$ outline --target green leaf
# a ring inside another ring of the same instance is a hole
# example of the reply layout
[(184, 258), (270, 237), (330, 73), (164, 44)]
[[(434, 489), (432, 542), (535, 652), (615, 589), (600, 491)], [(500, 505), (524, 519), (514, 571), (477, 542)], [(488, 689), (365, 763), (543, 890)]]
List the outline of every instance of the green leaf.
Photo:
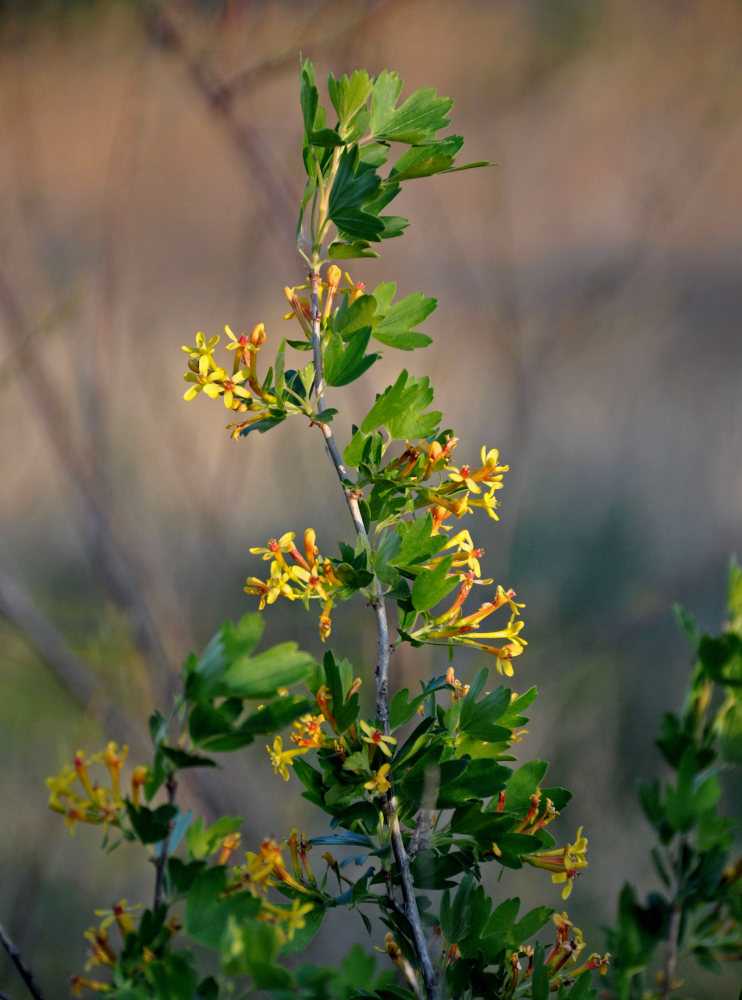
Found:
[(355, 333), (370, 331), (381, 319), (376, 315), (377, 309), (376, 301), (373, 295), (363, 295), (350, 304), (348, 295), (344, 294), (339, 307), (333, 319), (333, 330), (340, 335), (345, 342), (350, 341)]
[(543, 948), (537, 944), (534, 949), (531, 995), (533, 1000), (549, 1000), (550, 990), (550, 985), (548, 971), (545, 965)]
[(229, 834), (236, 832), (243, 822), (241, 817), (222, 816), (213, 824), (206, 828), (203, 817), (199, 817), (189, 828), (186, 833), (186, 844), (190, 857), (196, 859), (204, 858), (215, 852), (219, 847), (223, 838)]
[(318, 91), (314, 83), (314, 70), (312, 64), (308, 58), (304, 63), (301, 74), (300, 102), (305, 132), (308, 134), (314, 129), (317, 116), (318, 104)]
[(412, 588), (411, 597), (413, 606), (417, 612), (426, 611), (433, 607), (458, 585), (458, 576), (448, 576), (452, 561), (452, 556), (441, 559), (434, 569), (423, 569), (416, 577)]
[(367, 241), (362, 240), (358, 240), (351, 242), (345, 242), (338, 240), (332, 243), (328, 250), (328, 258), (332, 260), (362, 258), (375, 258), (379, 256), (378, 252), (368, 249), (370, 245)]
[(351, 337), (346, 348), (343, 344), (343, 338), (336, 332), (332, 333), (326, 348), (324, 373), (327, 384), (331, 386), (341, 386), (349, 384), (361, 376), (381, 356), (376, 353), (365, 355), (365, 351), (370, 339), (371, 333), (370, 327), (365, 330), (359, 330)]
[(304, 915), (304, 926), (295, 930), (293, 938), (287, 941), (281, 949), (281, 954), (287, 956), (301, 953), (306, 949), (321, 927), (326, 912), (322, 906), (317, 906), (312, 910)]
[(365, 443), (369, 439), (369, 435), (356, 428), (350, 441), (344, 450), (343, 455), (343, 460), (345, 465), (351, 468), (358, 468), (363, 456)]
[(248, 655), (255, 648), (262, 634), (264, 624), (259, 614), (247, 614), (234, 626), (231, 621), (223, 624), (207, 646), (203, 654), (198, 658), (191, 656), (186, 663), (185, 671), (186, 687), (186, 697), (193, 700), (213, 694), (217, 687), (228, 662), (233, 656)]
[(295, 642), (286, 642), (277, 645), (254, 657), (240, 655), (230, 662), (220, 679), (215, 693), (222, 696), (258, 699), (274, 697), (278, 688), (290, 686), (305, 678), (313, 665), (313, 659), (309, 654), (299, 650)]
[(407, 568), (416, 566), (429, 560), (445, 547), (447, 540), (445, 536), (432, 534), (433, 520), (429, 512), (423, 516), (409, 521), (401, 521), (397, 524), (396, 531), (402, 541), (401, 547), (391, 563), (400, 568)]
[(363, 210), (364, 204), (372, 198), (379, 186), (379, 179), (373, 170), (359, 170), (359, 148), (355, 146), (341, 154), (338, 170), (330, 192), (328, 209), (330, 218), (341, 234), (352, 240), (358, 239), (374, 241), (379, 239), (385, 224), (377, 216)]
[(413, 146), (397, 160), (389, 175), (389, 180), (395, 182), (432, 175), (448, 169), (453, 165), (456, 155), (460, 150), (463, 144), (463, 136), (451, 136), (444, 139)]
[(199, 767), (217, 767), (216, 762), (206, 757), (177, 748), (161, 745), (160, 748), (164, 755), (179, 769)]
[(408, 375), (407, 371), (403, 370), (395, 383), (378, 396), (373, 406), (362, 422), (361, 428), (364, 432), (368, 432), (384, 424), (392, 437), (400, 440), (417, 437), (429, 437), (437, 427), (442, 414), (438, 411), (423, 412), (432, 401), (434, 395), (427, 376), (419, 378)]
[(404, 217), (389, 215), (380, 215), (379, 218), (384, 224), (384, 229), (381, 236), (382, 239), (386, 239), (395, 238), (403, 235), (405, 229), (409, 227), (410, 221)]
[(144, 844), (152, 844), (161, 842), (168, 836), (172, 823), (178, 812), (177, 807), (169, 804), (164, 804), (153, 810), (143, 806), (136, 807), (128, 800), (126, 804), (128, 819), (138, 839)]
[(449, 98), (438, 98), (434, 89), (426, 87), (415, 91), (399, 108), (394, 109), (402, 88), (402, 82), (397, 73), (384, 70), (374, 82), (371, 106), (370, 131), (376, 138), (413, 144), (434, 138), (437, 131), (450, 124), (446, 115), (454, 103)]
[(507, 811), (517, 813), (527, 809), (530, 805), (530, 796), (536, 791), (548, 768), (548, 763), (538, 760), (534, 760), (522, 766), (514, 772), (507, 783), (506, 804)]
[(256, 989), (287, 989), (291, 984), (290, 972), (274, 963), (281, 946), (281, 938), (279, 930), (275, 925), (252, 919), (244, 921), (239, 920), (231, 914), (225, 926), (220, 948), (222, 971), (231, 976), (249, 974), (252, 978)]
[[(374, 338), (385, 344), (399, 349), (408, 350), (426, 346), (433, 342), (431, 338), (412, 329), (423, 321), (436, 309), (437, 299), (426, 297), (419, 292), (406, 297), (385, 310), (382, 320), (373, 331)], [(377, 310), (382, 311), (380, 305)]]
[(260, 901), (247, 893), (238, 893), (227, 897), (223, 896), (227, 882), (227, 875), (223, 866), (205, 869), (192, 884), (187, 899), (184, 918), (185, 933), (199, 944), (212, 949), (219, 949), (230, 915), (241, 920), (257, 913), (260, 908)]
[(390, 728), (393, 731), (410, 721), (416, 713), (418, 708), (428, 696), (428, 691), (408, 701), (409, 696), (409, 692), (407, 688), (397, 691), (391, 701), (389, 715)]
[(364, 108), (372, 91), (373, 84), (367, 73), (361, 69), (353, 73), (349, 78), (344, 75), (337, 81), (331, 73), (328, 79), (328, 90), (331, 102), (338, 116), (341, 133), (345, 129), (357, 113)]

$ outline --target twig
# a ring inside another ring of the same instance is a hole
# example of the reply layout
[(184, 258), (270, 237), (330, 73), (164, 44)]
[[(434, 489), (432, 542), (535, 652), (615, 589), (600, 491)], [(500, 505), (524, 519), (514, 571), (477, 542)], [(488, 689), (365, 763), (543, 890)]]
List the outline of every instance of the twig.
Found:
[[(169, 831), (166, 837), (162, 843), (162, 848), (160, 854), (155, 858), (154, 863), (156, 871), (154, 894), (154, 907), (155, 911), (161, 902), (163, 888), (164, 872), (168, 857), (169, 848), (172, 831), (172, 822), (171, 820)], [(167, 777), (166, 784), (169, 805), (174, 805), (177, 791), (177, 781), (174, 774), (170, 772)]]
[[(382, 799), (385, 816), (389, 825), (392, 850), (399, 875), (404, 903), (404, 915), (409, 923), (414, 946), (419, 963), (428, 1000), (435, 1000), (437, 993), (437, 980), (428, 949), (415, 895), (409, 860), (398, 819), (393, 789), (390, 789)], [(390, 732), (389, 719), (388, 678), (390, 658), (389, 632), (384, 598), (378, 591), (378, 585), (375, 580), (372, 603), (376, 618), (379, 657), (376, 669), (376, 713), (386, 734)], [(321, 347), (321, 314), (319, 302), (320, 274), (314, 267), (309, 274), (311, 293), (312, 346), (315, 360), (315, 378), (314, 382), (318, 413), (325, 410)], [(349, 484), (347, 474), (329, 424), (320, 422), (328, 453), (339, 478), (357, 534), (368, 541), (368, 536), (360, 511), (358, 495)], [(389, 906), (396, 910), (398, 906), (389, 892)]]
[(663, 987), (660, 1000), (669, 1000), (672, 994), (678, 960), (678, 948), (683, 906), (676, 901), (672, 911), (668, 933), (668, 937), (663, 970)]
[(16, 945), (8, 935), (0, 922), (0, 943), (4, 948), (13, 964), (26, 985), (34, 1000), (45, 1000), (45, 996), (36, 982), (30, 970), (24, 961)]

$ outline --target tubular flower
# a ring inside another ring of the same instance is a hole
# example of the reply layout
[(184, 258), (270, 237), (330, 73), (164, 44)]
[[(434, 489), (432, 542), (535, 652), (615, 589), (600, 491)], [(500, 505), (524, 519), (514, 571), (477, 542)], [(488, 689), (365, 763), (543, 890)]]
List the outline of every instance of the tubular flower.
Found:
[[(309, 528), (304, 531), (303, 552), (295, 545), (293, 532), (287, 532), (279, 539), (270, 539), (266, 547), (251, 547), (250, 553), (262, 555), (263, 560), (271, 560), (271, 577), (266, 582), (254, 577), (248, 578), (244, 589), (246, 593), (261, 596), (260, 610), (281, 596), (292, 600), (301, 599), (306, 607), (311, 599), (321, 599), (324, 605), (319, 620), (320, 637), (323, 642), (330, 634), (332, 625), (330, 615), (336, 592), (344, 587), (342, 582), (335, 574), (330, 560), (320, 555), (315, 543), (316, 535), (313, 529)], [(291, 566), (286, 558), (287, 554), (295, 562)]]
[(105, 764), (109, 771), (114, 798), (117, 802), (121, 800), (119, 782), (119, 778), (121, 770), (128, 754), (128, 746), (122, 747), (120, 751), (117, 744), (111, 740), (104, 751), (92, 758), (97, 762), (101, 761)]
[(217, 398), (222, 393), (221, 384), (222, 380), (227, 378), (227, 372), (222, 368), (215, 367), (213, 371), (205, 373), (200, 373), (189, 372), (184, 375), (184, 379), (192, 384), (186, 391), (183, 396), (184, 400), (189, 401), (193, 399), (202, 391), (211, 398)]
[(375, 796), (379, 796), (384, 794), (392, 787), (387, 777), (391, 765), (385, 762), (378, 770), (373, 772), (370, 780), (364, 783), (364, 788), (370, 791), (374, 792)]
[(329, 739), (321, 728), (325, 718), (321, 715), (316, 715), (307, 714), (291, 724), (298, 731), (291, 734), (291, 740), (296, 746), (306, 748), (321, 748), (329, 743)]
[[(77, 821), (107, 827), (111, 825), (119, 826), (126, 807), (120, 793), (120, 775), (128, 750), (125, 746), (120, 751), (116, 743), (110, 742), (105, 749), (87, 759), (83, 751), (79, 749), (74, 756), (72, 764), (65, 764), (58, 776), (47, 778), (46, 784), (50, 792), (49, 808), (63, 815), (70, 832), (74, 833)], [(91, 780), (90, 767), (105, 765), (110, 784)], [(79, 782), (79, 788), (75, 788), (75, 782)]]
[(78, 975), (72, 975), (69, 980), (71, 995), (75, 997), (81, 997), (84, 989), (94, 990), (100, 992), (106, 992), (112, 990), (112, 985), (94, 980)]
[(289, 780), (289, 775), (288, 766), (293, 766), (292, 757), (306, 753), (306, 748), (300, 748), (283, 750), (283, 742), (281, 736), (276, 736), (274, 740), (273, 749), (266, 745), (274, 770), (276, 774), (280, 773), (285, 782)]
[(213, 356), (214, 348), (219, 341), (219, 336), (215, 335), (207, 342), (203, 333), (199, 331), (196, 336), (196, 347), (192, 348), (184, 345), (181, 349), (188, 354), (190, 359), (196, 364), (196, 369), (201, 376), (206, 376), (210, 369), (217, 369)]
[(299, 298), (295, 292), (307, 286), (290, 287), (286, 286), (284, 292), (288, 301), (291, 306), (291, 312), (285, 315), (284, 319), (296, 318), (300, 324), (307, 338), (311, 339), (311, 316), (309, 302), (305, 297)]
[(369, 744), (374, 748), (379, 748), (384, 755), (388, 757), (392, 757), (392, 747), (397, 744), (397, 738), (385, 734), (379, 729), (371, 726), (361, 719), (359, 723), (361, 729), (365, 735), (361, 737), (363, 741)]
[(323, 320), (327, 319), (331, 312), (335, 295), (339, 287), (342, 276), (341, 270), (338, 266), (333, 264), (328, 268), (326, 277), (327, 295), (323, 310)]
[(282, 557), (284, 553), (289, 553), (294, 546), (295, 532), (286, 532), (278, 540), (274, 538), (269, 539), (266, 547), (253, 547), (248, 550), (252, 554), (260, 554), (264, 561), (276, 560), (286, 564)]
[(141, 908), (141, 904), (137, 904), (131, 907), (128, 906), (126, 899), (122, 899), (118, 903), (114, 904), (110, 910), (94, 910), (96, 916), (105, 918), (100, 922), (100, 931), (104, 930), (109, 926), (115, 922), (117, 926), (123, 943), (128, 933), (133, 933), (135, 929), (132, 914)]
[(358, 298), (365, 294), (365, 284), (362, 282), (354, 283), (347, 271), (344, 275), (347, 285), (347, 289), (349, 296), (349, 304), (352, 304)]
[(533, 866), (552, 872), (552, 882), (556, 884), (563, 883), (562, 898), (567, 899), (571, 892), (573, 880), (589, 865), (585, 857), (588, 842), (587, 838), (582, 836), (582, 826), (577, 830), (577, 838), (574, 844), (567, 843), (563, 849), (556, 848), (548, 850), (539, 851), (526, 855), (522, 855), (522, 859)]
[(469, 685), (463, 685), (455, 676), (453, 667), (449, 667), (446, 674), (446, 683), (454, 689), (450, 691), (452, 703), (465, 697), (469, 690)]
[(226, 835), (223, 839), (222, 838), (219, 856), (218, 855), (217, 865), (225, 865), (231, 853), (239, 847), (241, 840), (241, 835), (238, 831)]

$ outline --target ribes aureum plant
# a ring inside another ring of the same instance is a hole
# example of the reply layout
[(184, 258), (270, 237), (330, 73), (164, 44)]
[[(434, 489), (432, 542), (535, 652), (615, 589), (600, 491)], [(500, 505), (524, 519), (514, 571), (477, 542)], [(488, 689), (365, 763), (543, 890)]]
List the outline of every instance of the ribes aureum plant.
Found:
[[(373, 247), (404, 232), (408, 220), (384, 213), (407, 181), (456, 170), (461, 136), (441, 137), (453, 102), (424, 87), (399, 104), (402, 82), (393, 72), (328, 79), (331, 118), (320, 100), (309, 61), (302, 68), (303, 163), (308, 179), (298, 215), (297, 245), (306, 278), (285, 289), (289, 313), (238, 335), (226, 326), (227, 353), (218, 357), (219, 337), (199, 333), (188, 354), (186, 401), (202, 394), (230, 410), (229, 430), (237, 445), (290, 419), (328, 461), (328, 489), (342, 489), (350, 514), (345, 539), (319, 538), (312, 526), (255, 543), (244, 589), (259, 609), (221, 627), (205, 651), (185, 661), (182, 693), (168, 712), (150, 718), (154, 757), (124, 774), (126, 751), (113, 744), (87, 761), (82, 751), (50, 784), (51, 804), (68, 822), (102, 824), (107, 844), (119, 838), (141, 842), (155, 866), (152, 905), (135, 908), (120, 900), (87, 933), (90, 957), (72, 988), (122, 1000), (213, 998), (258, 990), (280, 997), (401, 1000), (446, 998), (594, 998), (593, 971), (606, 972), (609, 956), (590, 951), (562, 906), (587, 864), (587, 837), (559, 820), (571, 793), (545, 783), (547, 763), (517, 759), (535, 689), (519, 694), (500, 684), (526, 646), (521, 604), (511, 588), (482, 574), (483, 549), (475, 542), (477, 517), (497, 518), (498, 495), (507, 469), (490, 441), (474, 452), (441, 423), (428, 377), (401, 370), (341, 443), (335, 439), (330, 392), (367, 375), (383, 350), (415, 351), (433, 342), (416, 328), (435, 310), (436, 300), (418, 292), (397, 299), (395, 282), (385, 280), (370, 292), (335, 262), (378, 255)], [(296, 829), (242, 844), (239, 817), (224, 816), (209, 824), (178, 806), (178, 785), (183, 769), (215, 767), (215, 755), (242, 751), (252, 744), (270, 757), (278, 782), (290, 782), (328, 822), (326, 833), (310, 837)], [(288, 641), (258, 653), (263, 614), (279, 599), (318, 607), (321, 662)], [(351, 909), (369, 940), (368, 954), (358, 945), (333, 969), (282, 961), (305, 950), (330, 910)], [(374, 672), (327, 647), (338, 604), (362, 594), (377, 627)], [(469, 660), (408, 690), (394, 683), (393, 654), (401, 644), (447, 646), (451, 659), (464, 646), (481, 655), (468, 684)], [(545, 905), (523, 912), (517, 896), (488, 892), (501, 869), (543, 869)], [(213, 952), (218, 973), (199, 973), (193, 943)], [(361, 688), (373, 688), (373, 715), (361, 713)], [(377, 971), (373, 948), (388, 956)]]

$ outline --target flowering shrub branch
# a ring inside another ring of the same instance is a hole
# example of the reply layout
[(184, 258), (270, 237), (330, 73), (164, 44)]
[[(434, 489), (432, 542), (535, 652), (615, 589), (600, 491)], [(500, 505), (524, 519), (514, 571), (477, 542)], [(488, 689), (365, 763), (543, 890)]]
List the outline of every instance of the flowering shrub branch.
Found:
[[(267, 368), (259, 357), (276, 338), (264, 321), (238, 336), (226, 326), (228, 360), (216, 359), (219, 337), (198, 333), (187, 353), (186, 399), (218, 399), (235, 419), (227, 426), (235, 442), (293, 419), (321, 438), (346, 500), (354, 535), (333, 553), (309, 526), (299, 541), (292, 529), (249, 550), (263, 564), (243, 587), (259, 609), (221, 627), (201, 655), (192, 654), (184, 664), (182, 692), (168, 713), (150, 717), (154, 757), (125, 773), (127, 751), (113, 743), (89, 759), (82, 751), (49, 782), (50, 804), (74, 832), (79, 823), (101, 826), (107, 846), (123, 839), (140, 843), (155, 866), (152, 908), (118, 902), (87, 931), (88, 964), (71, 982), (75, 996), (91, 991), (114, 1000), (214, 1000), (240, 989), (305, 1000), (503, 998), (594, 1000), (593, 973), (607, 974), (610, 956), (593, 952), (585, 960), (583, 936), (566, 915), (545, 904), (522, 913), (518, 897), (492, 899), (482, 883), (489, 866), (518, 870), (526, 864), (550, 874), (543, 887), (550, 901), (566, 900), (587, 865), (588, 842), (580, 826), (572, 843), (550, 833), (572, 795), (561, 787), (544, 785), (548, 765), (539, 759), (520, 763), (513, 749), (527, 736), (525, 712), (536, 696), (534, 687), (519, 694), (500, 684), (527, 645), (516, 591), (482, 575), (483, 550), (459, 520), (480, 512), (495, 520), (507, 466), (489, 443), (481, 448), (479, 463), (453, 461), (458, 440), (435, 409), (429, 378), (402, 371), (358, 420), (344, 448), (335, 439), (330, 390), (362, 378), (386, 349), (412, 352), (433, 342), (416, 328), (434, 311), (437, 301), (418, 292), (395, 301), (396, 284), (383, 281), (370, 293), (335, 262), (377, 256), (376, 246), (403, 233), (409, 221), (385, 212), (407, 181), (484, 165), (454, 165), (464, 140), (442, 135), (453, 102), (424, 87), (399, 104), (403, 81), (387, 70), (372, 80), (363, 70), (327, 83), (333, 116), (322, 106), (309, 61), (301, 70), (302, 154), (307, 181), (299, 212), (297, 248), (307, 270), (307, 284), (285, 288), (295, 339), (282, 338)], [(214, 767), (216, 754), (241, 751), (255, 743), (264, 746), (278, 779), (303, 785), (303, 797), (329, 819), (328, 832), (309, 838), (294, 828), (281, 840), (266, 836), (239, 860), (241, 817), (223, 816), (209, 826), (176, 801), (181, 771)], [(692, 734), (684, 720), (664, 740), (681, 769), (676, 791), (645, 793), (645, 808), (664, 838), (667, 821), (682, 837), (668, 917), (666, 984), (671, 982), (688, 912), (688, 832), (697, 818), (704, 828), (693, 863), (704, 865), (709, 842), (728, 849), (728, 826), (705, 818), (715, 799), (711, 777), (696, 785), (699, 767), (708, 767), (709, 728), (698, 729), (706, 682), (696, 678)], [(374, 716), (363, 716), (359, 691), (370, 678), (328, 647), (320, 662), (288, 641), (258, 653), (265, 609), (280, 599), (319, 604), (319, 639), (328, 642), (336, 606), (359, 593), (374, 612), (377, 634)], [(330, 909), (353, 910), (369, 934), (380, 940), (373, 914), (386, 928), (381, 951), (392, 966), (381, 972), (357, 945), (336, 968), (290, 967), (283, 959), (306, 950)], [(492, 659), (465, 684), (451, 666), (444, 675), (421, 679), (419, 692), (394, 688), (390, 655), (404, 643), (481, 651)], [(709, 955), (738, 946), (739, 863), (713, 872), (724, 901), (695, 933)], [(619, 955), (616, 995), (628, 1000), (635, 966), (627, 905), (612, 943)], [(738, 678), (723, 676), (731, 700), (719, 718), (739, 720)], [(200, 974), (193, 944), (215, 953), (219, 976)], [(396, 611), (396, 636), (391, 635), (387, 609)], [(484, 601), (471, 598), (474, 587), (484, 587)], [(310, 866), (309, 853), (326, 848)]]

